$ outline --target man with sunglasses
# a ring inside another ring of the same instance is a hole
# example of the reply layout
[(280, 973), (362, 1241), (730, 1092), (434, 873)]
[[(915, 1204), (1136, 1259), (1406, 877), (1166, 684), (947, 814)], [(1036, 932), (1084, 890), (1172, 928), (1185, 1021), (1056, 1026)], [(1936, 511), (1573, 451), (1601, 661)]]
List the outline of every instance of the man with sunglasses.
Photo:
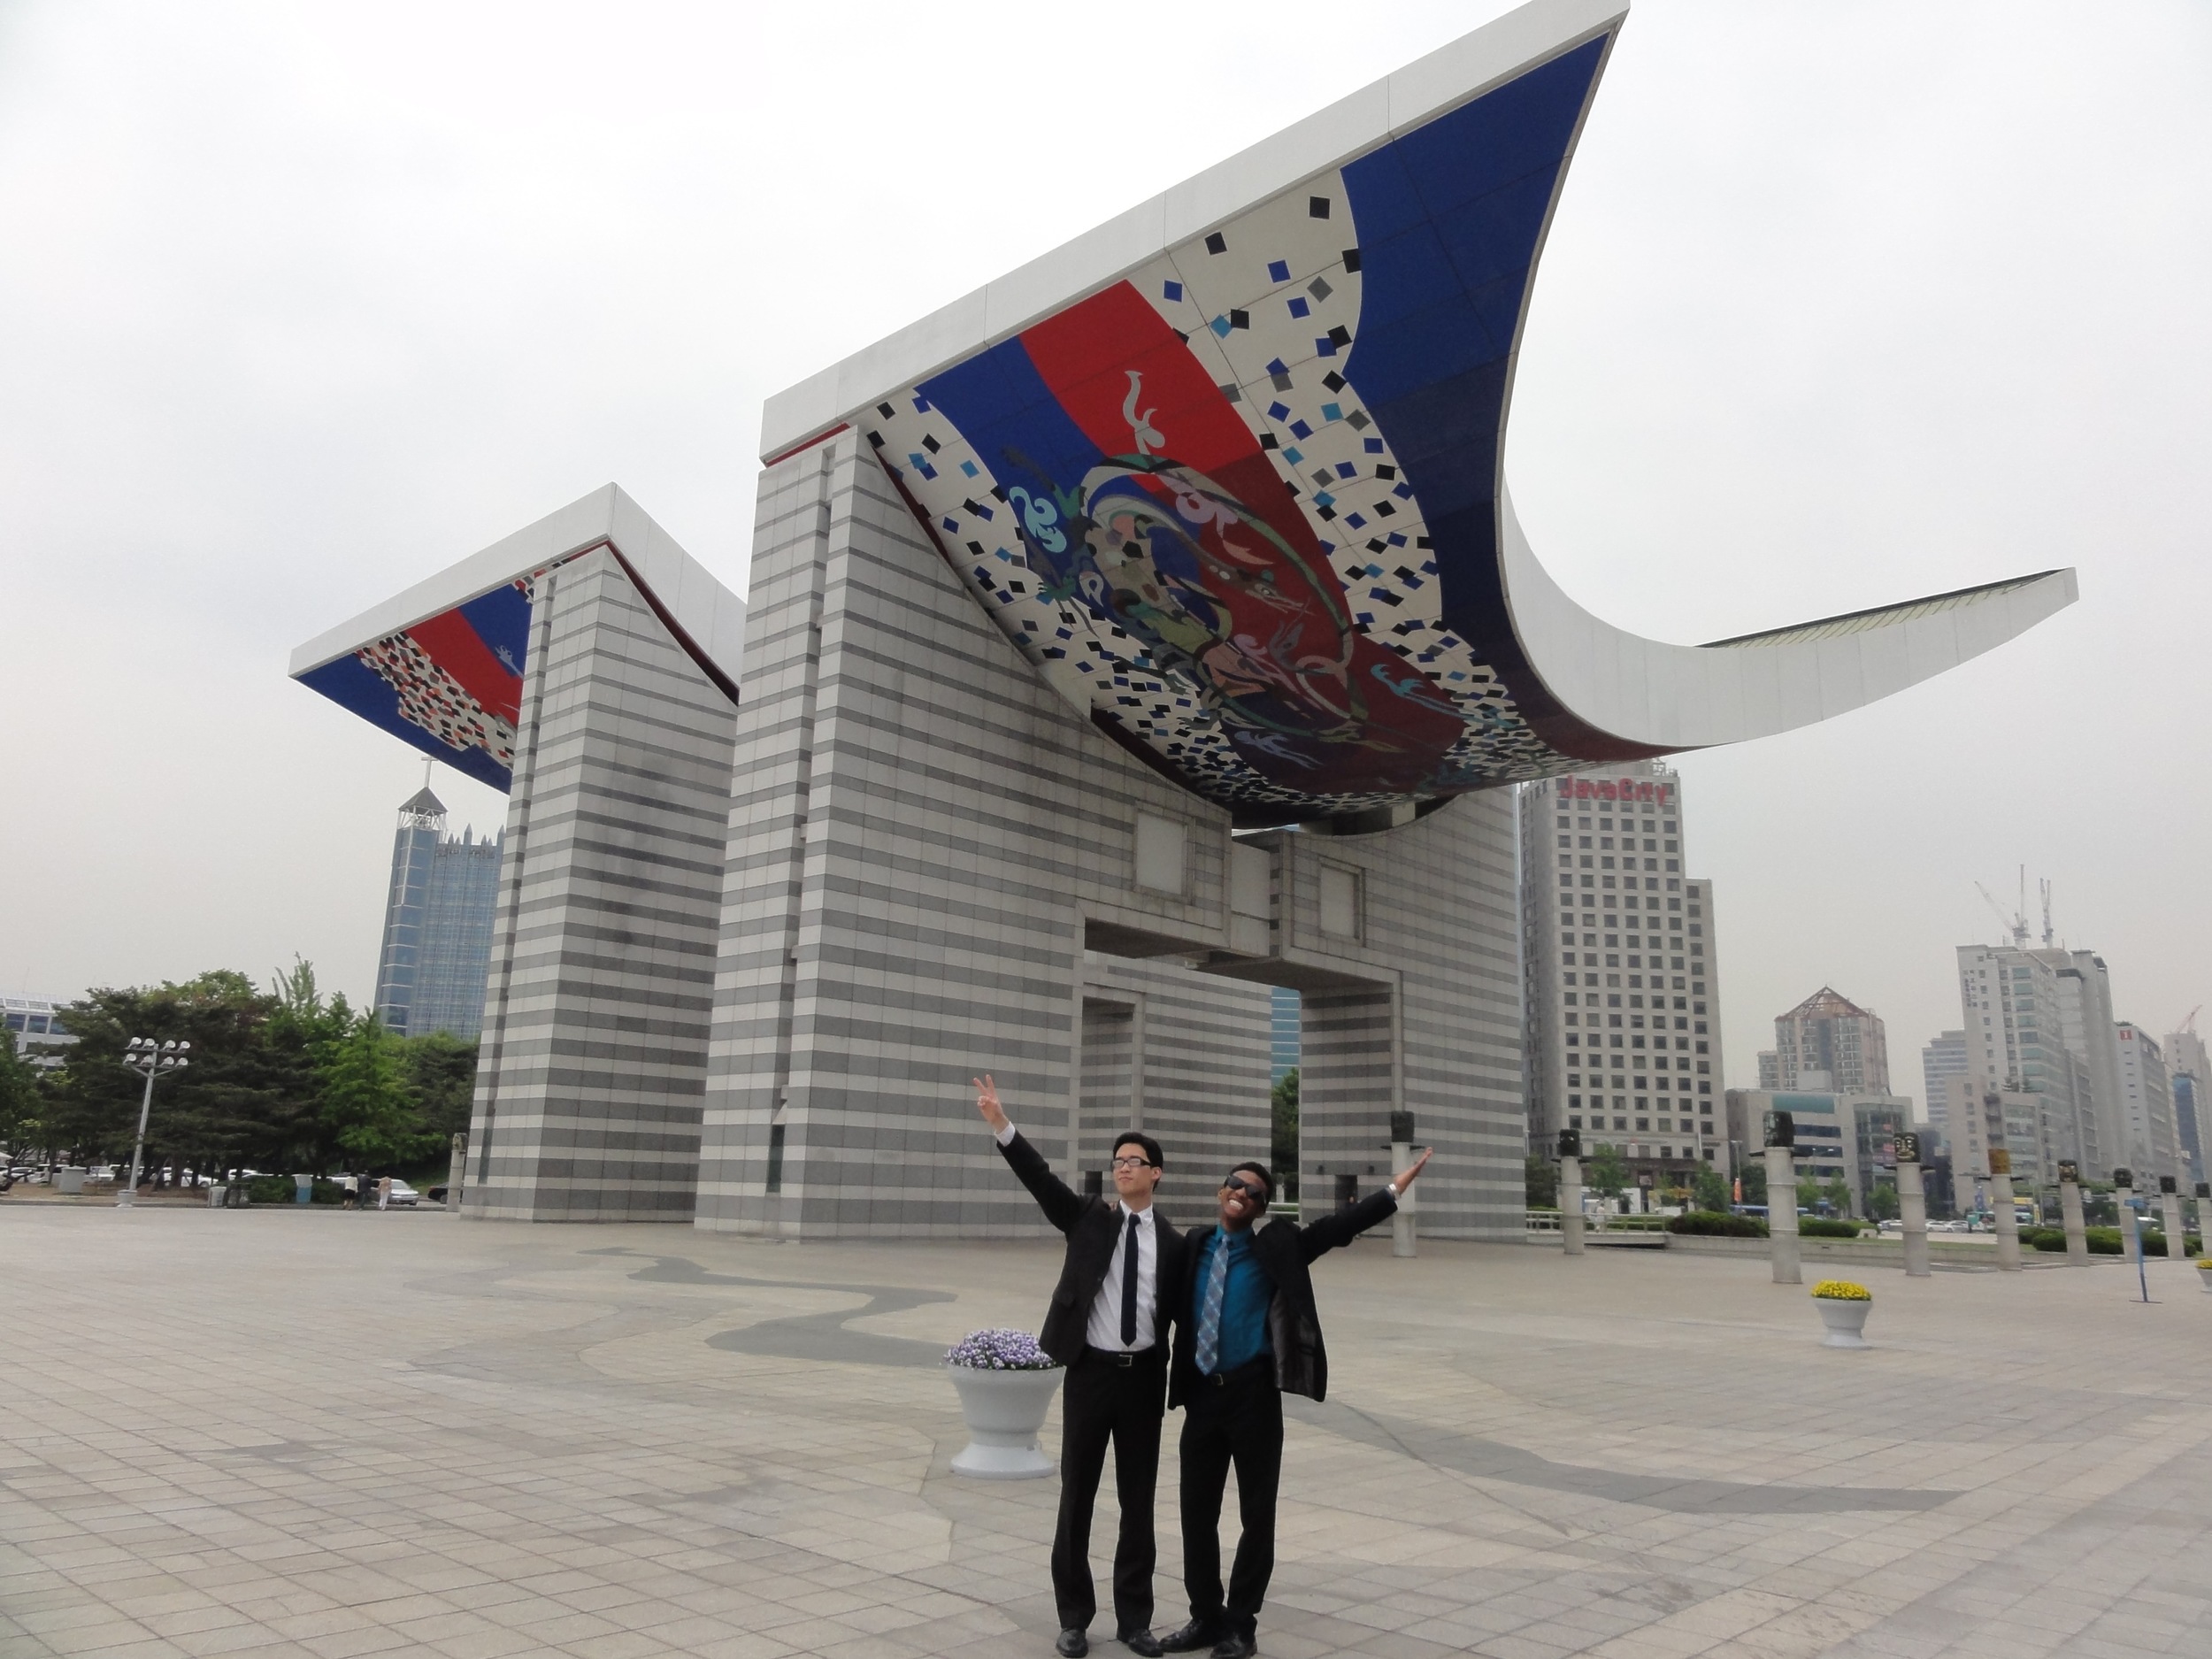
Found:
[[(1210, 1649), (1213, 1659), (1248, 1659), (1256, 1652), (1256, 1620), (1274, 1563), (1274, 1527), (1283, 1440), (1282, 1393), (1325, 1397), (1326, 1361), (1309, 1270), (1312, 1261), (1388, 1218), (1431, 1156), (1428, 1151), (1365, 1200), (1302, 1226), (1283, 1220), (1256, 1230), (1271, 1199), (1274, 1175), (1256, 1161), (1234, 1165), (1217, 1189), (1218, 1222), (1185, 1239), (1183, 1279), (1172, 1299), (1177, 1328), (1169, 1400), (1187, 1412), (1179, 1443), (1180, 1506), (1190, 1620), (1160, 1644), (1166, 1653)], [(1219, 1514), (1231, 1465), (1236, 1470), (1242, 1530), (1225, 1596), (1220, 1573)]]
[(1146, 1659), (1163, 1652), (1150, 1631), (1156, 1558), (1154, 1505), (1167, 1373), (1168, 1320), (1162, 1294), (1181, 1280), (1183, 1237), (1153, 1210), (1154, 1191), (1164, 1171), (1158, 1142), (1137, 1131), (1124, 1132), (1113, 1144), (1110, 1164), (1115, 1201), (1072, 1192), (1010, 1123), (990, 1076), (975, 1080), (979, 1114), (994, 1131), (1002, 1155), (1067, 1241), (1063, 1271), (1045, 1319), (1039, 1343), (1068, 1371), (1063, 1394), (1062, 1490), (1050, 1565), (1060, 1624), (1056, 1652), (1073, 1659), (1088, 1652), (1087, 1630), (1097, 1609), (1088, 1550), (1092, 1513), (1110, 1441), (1115, 1453), (1120, 1524), (1114, 1563), (1113, 1594), (1118, 1640)]

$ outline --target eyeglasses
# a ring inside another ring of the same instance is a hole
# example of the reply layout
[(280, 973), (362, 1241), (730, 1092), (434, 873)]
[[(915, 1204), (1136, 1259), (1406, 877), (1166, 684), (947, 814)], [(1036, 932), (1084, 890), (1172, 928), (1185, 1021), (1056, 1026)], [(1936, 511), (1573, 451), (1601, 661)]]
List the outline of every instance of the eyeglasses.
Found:
[(1268, 1194), (1264, 1187), (1245, 1180), (1234, 1173), (1225, 1178), (1222, 1184), (1223, 1189), (1240, 1192), (1261, 1204), (1268, 1202)]
[(1151, 1167), (1148, 1158), (1138, 1156), (1126, 1156), (1110, 1159), (1110, 1167), (1115, 1170), (1138, 1170)]

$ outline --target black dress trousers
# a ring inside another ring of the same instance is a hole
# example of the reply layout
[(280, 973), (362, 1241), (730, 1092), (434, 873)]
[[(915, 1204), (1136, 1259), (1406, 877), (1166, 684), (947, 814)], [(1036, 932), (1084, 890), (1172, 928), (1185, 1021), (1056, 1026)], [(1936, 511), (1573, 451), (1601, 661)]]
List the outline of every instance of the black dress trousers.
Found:
[[(1186, 1583), (1192, 1617), (1209, 1628), (1253, 1636), (1274, 1565), (1276, 1512), (1284, 1435), (1282, 1406), (1271, 1358), (1264, 1357), (1218, 1379), (1202, 1377), (1185, 1402), (1185, 1419), (1179, 1444), (1180, 1502)], [(1220, 1569), (1219, 1517), (1229, 1470), (1233, 1463), (1238, 1480), (1241, 1531), (1225, 1601)]]
[(1123, 1365), (1117, 1356), (1088, 1348), (1069, 1371), (1063, 1394), (1062, 1492), (1050, 1565), (1061, 1626), (1085, 1629), (1095, 1615), (1096, 1601), (1088, 1554), (1092, 1512), (1109, 1443), (1114, 1450), (1121, 1525), (1114, 1558), (1113, 1592), (1118, 1635), (1150, 1626), (1154, 1608), (1152, 1580), (1157, 1555), (1153, 1512), (1166, 1386), (1166, 1355), (1157, 1343)]

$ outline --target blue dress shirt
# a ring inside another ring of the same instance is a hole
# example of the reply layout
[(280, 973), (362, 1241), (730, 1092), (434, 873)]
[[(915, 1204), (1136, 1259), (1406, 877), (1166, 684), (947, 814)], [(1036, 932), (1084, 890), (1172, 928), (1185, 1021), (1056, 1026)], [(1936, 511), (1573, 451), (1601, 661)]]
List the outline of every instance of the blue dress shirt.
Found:
[(1203, 1291), (1211, 1270), (1214, 1252), (1225, 1248), (1229, 1255), (1215, 1371), (1227, 1373), (1270, 1352), (1267, 1317), (1274, 1292), (1273, 1281), (1253, 1253), (1250, 1231), (1226, 1233), (1216, 1227), (1201, 1248), (1195, 1280), (1202, 1308)]

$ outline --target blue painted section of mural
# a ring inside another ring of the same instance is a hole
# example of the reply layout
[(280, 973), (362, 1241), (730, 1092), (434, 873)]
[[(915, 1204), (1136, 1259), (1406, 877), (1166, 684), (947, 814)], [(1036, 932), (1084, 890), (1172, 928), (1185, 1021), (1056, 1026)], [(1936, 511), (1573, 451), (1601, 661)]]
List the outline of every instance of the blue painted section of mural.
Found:
[(1594, 89), (1607, 42), (1587, 43), (1348, 165), (1342, 171), (1359, 234), (1364, 293), (1360, 327), (1346, 366), (1422, 503), (1444, 594), (1442, 623), (1505, 673), (1525, 717), (1544, 730), (1548, 699), (1524, 661), (1507, 614), (1498, 565), (1498, 486), (1510, 368), (1532, 268), (1566, 158)]

